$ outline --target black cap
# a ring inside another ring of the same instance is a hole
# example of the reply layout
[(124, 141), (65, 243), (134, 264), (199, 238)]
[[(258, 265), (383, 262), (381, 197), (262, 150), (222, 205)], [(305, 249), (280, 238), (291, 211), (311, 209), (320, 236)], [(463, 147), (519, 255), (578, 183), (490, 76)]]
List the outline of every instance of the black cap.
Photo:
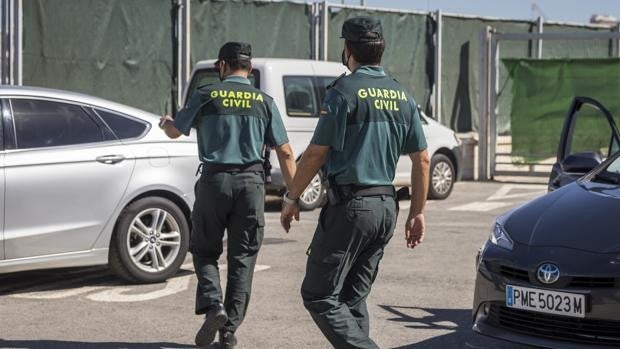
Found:
[(235, 42), (226, 42), (220, 49), (218, 55), (218, 60), (251, 60), (251, 46), (249, 43)]
[(341, 37), (349, 41), (358, 42), (371, 42), (380, 41), (383, 39), (383, 35), (381, 23), (378, 19), (362, 16), (364, 17), (357, 17), (346, 20), (343, 24)]

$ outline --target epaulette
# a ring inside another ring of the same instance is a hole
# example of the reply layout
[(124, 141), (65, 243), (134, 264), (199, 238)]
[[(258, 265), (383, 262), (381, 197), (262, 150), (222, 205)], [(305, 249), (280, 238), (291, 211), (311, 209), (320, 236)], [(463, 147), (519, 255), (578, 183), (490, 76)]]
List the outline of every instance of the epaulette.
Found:
[(343, 77), (346, 76), (346, 73), (342, 73), (342, 74), (332, 81), (327, 87), (327, 89), (334, 87), (338, 81), (339, 80)]
[(201, 85), (196, 88), (196, 90), (204, 88), (210, 86), (215, 85), (215, 83), (206, 83), (208, 84)]

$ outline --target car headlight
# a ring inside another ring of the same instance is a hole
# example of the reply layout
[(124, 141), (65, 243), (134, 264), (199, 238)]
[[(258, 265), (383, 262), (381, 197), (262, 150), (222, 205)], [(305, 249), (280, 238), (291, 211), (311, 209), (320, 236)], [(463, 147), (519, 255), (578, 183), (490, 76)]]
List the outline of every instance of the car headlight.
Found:
[(501, 223), (496, 221), (493, 226), (490, 233), (489, 241), (495, 245), (504, 248), (508, 250), (512, 250), (514, 245), (513, 241), (510, 237)]

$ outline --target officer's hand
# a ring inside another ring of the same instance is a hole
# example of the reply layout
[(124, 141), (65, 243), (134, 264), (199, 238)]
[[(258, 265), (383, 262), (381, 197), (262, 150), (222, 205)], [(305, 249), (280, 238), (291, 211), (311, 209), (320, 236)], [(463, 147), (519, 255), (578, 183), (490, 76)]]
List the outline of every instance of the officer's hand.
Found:
[(407, 247), (412, 249), (421, 244), (424, 238), (425, 224), (424, 214), (419, 214), (415, 216), (409, 216), (406, 223), (405, 230), (405, 238), (407, 245)]
[(162, 115), (160, 119), (160, 120), (164, 120), (164, 119), (169, 121), (173, 121), (173, 119), (171, 115), (167, 114), (163, 115)]
[(285, 231), (288, 233), (290, 229), (293, 218), (297, 221), (299, 221), (299, 206), (296, 204), (289, 204), (283, 201), (281, 215), (280, 221), (281, 219), (281, 224)]

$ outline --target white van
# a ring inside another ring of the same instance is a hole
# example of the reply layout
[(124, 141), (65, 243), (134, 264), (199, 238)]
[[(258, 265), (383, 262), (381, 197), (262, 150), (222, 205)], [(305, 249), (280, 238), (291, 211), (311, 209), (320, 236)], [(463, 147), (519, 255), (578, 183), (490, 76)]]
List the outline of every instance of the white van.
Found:
[[(319, 117), (321, 103), (325, 95), (327, 86), (336, 78), (344, 73), (348, 73), (348, 69), (339, 63), (309, 60), (266, 58), (253, 58), (252, 62), (253, 70), (249, 78), (256, 87), (273, 97), (280, 112), (294, 153), (300, 158), (310, 142)], [(460, 142), (452, 130), (443, 126), (432, 119), (422, 115), (421, 119), (428, 144), (429, 153), (432, 157), (431, 164), (431, 178), (429, 198), (444, 199), (448, 197), (456, 180), (459, 176)], [(194, 90), (203, 85), (220, 81), (214, 65), (215, 60), (206, 60), (196, 63), (186, 90), (183, 105)], [(325, 199), (325, 190), (323, 181), (319, 173), (313, 180), (301, 197), (301, 208), (308, 210), (321, 206)], [(275, 154), (271, 152), (272, 180), (266, 189), (270, 192), (283, 192), (285, 186)], [(398, 186), (410, 186), (410, 174), (411, 162), (405, 155), (398, 163), (394, 184)]]

